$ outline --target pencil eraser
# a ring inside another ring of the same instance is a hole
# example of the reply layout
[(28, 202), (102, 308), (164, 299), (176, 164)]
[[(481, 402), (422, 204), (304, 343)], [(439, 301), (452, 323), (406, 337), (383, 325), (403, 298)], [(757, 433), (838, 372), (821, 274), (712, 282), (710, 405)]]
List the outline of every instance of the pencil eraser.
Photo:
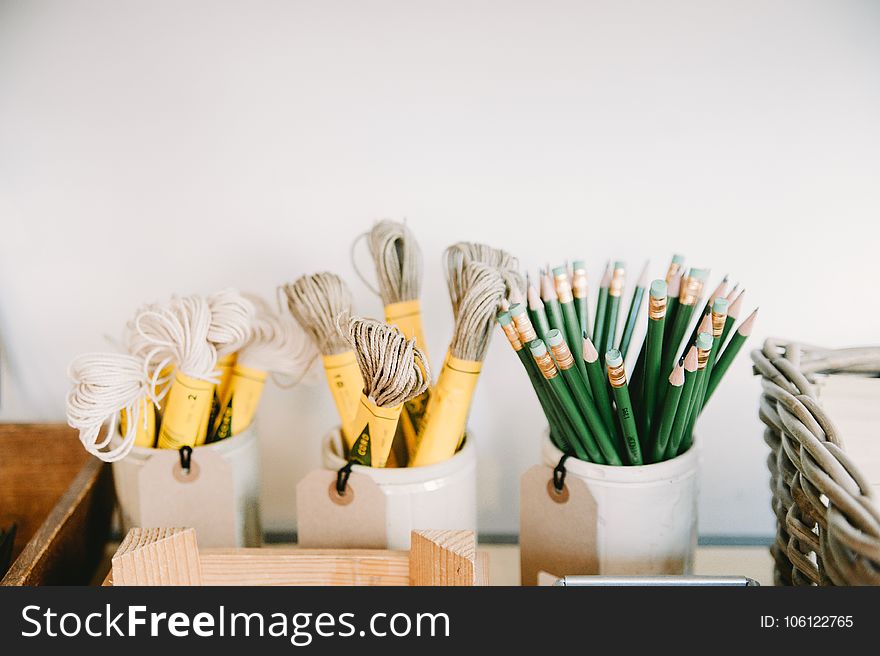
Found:
[(547, 349), (543, 341), (539, 339), (531, 341), (528, 345), (531, 353), (536, 356), (541, 356), (547, 353)]
[(606, 352), (605, 360), (607, 366), (611, 367), (615, 367), (619, 366), (623, 364), (623, 359), (620, 351), (616, 349), (611, 349)]
[(572, 266), (575, 271), (581, 270), (585, 270), (586, 266), (585, 261), (581, 260), (574, 260)]
[(711, 348), (713, 341), (712, 335), (707, 332), (700, 332), (696, 340), (696, 344), (697, 348), (703, 350), (707, 350)]
[(564, 266), (557, 266), (552, 269), (552, 274), (555, 276), (567, 275), (567, 268)]
[(501, 326), (507, 325), (511, 323), (512, 319), (510, 312), (502, 312), (497, 315), (496, 319)]
[(662, 279), (658, 279), (651, 282), (650, 293), (651, 297), (659, 299), (667, 297), (667, 291), (668, 287), (666, 282)]
[(557, 329), (553, 329), (548, 331), (545, 335), (546, 341), (548, 345), (552, 347), (557, 346), (564, 342), (564, 339), (561, 332)]
[(719, 315), (727, 313), (730, 303), (725, 297), (719, 297), (714, 300), (712, 308), (712, 312)]
[(625, 267), (625, 262), (623, 261), (615, 261), (613, 267), (616, 271), (616, 269), (624, 269)]
[(684, 263), (685, 259), (684, 255), (678, 254), (674, 254), (672, 258), (672, 263), (676, 264), (680, 264)]
[(522, 304), (518, 303), (510, 306), (509, 311), (511, 317), (518, 316), (526, 312), (526, 307)]

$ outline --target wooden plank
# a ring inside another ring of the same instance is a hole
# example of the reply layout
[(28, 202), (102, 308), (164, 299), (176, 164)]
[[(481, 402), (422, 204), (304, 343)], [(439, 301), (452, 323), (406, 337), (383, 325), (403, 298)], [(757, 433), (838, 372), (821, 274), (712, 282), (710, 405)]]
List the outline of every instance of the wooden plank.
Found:
[(484, 551), (478, 551), (476, 555), (475, 570), (475, 586), (489, 586), (489, 580), (490, 576), (489, 572), (490, 564), (490, 557), (488, 552)]
[(13, 523), (17, 524), (17, 532), (13, 550), (13, 560), (17, 557), (32, 538), (86, 463), (92, 459), (80, 443), (75, 430), (63, 424), (0, 424), (0, 522), (0, 526), (7, 527)]
[(476, 581), (475, 561), (476, 555), (476, 543), (474, 531), (436, 530), (412, 531), (411, 538), (410, 565), (411, 584), (422, 586), (473, 586)]
[(111, 472), (108, 465), (90, 457), (13, 563), (0, 585), (65, 585), (89, 583), (102, 555), (104, 545), (108, 539), (114, 501)]
[(115, 586), (129, 586), (133, 585), (148, 586), (195, 586), (202, 585), (200, 559), (195, 530), (191, 528), (134, 528), (129, 531), (112, 560), (112, 578)]
[(342, 586), (355, 585), (378, 586), (408, 586), (410, 581), (409, 560), (408, 552), (380, 550), (351, 550), (280, 548), (254, 548), (250, 549), (212, 549), (200, 550), (203, 585), (306, 586)]

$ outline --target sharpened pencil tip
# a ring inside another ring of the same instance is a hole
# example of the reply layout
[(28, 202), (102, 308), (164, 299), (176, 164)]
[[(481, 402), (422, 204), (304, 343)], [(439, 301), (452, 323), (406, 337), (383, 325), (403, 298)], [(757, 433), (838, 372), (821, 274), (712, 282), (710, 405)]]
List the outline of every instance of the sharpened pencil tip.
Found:
[(543, 308), (543, 303), (537, 290), (533, 285), (530, 285), (527, 290), (527, 294), (528, 304), (529, 309), (536, 311)]
[(684, 360), (684, 366), (685, 370), (689, 372), (693, 372), (697, 370), (698, 366), (698, 358), (697, 351), (695, 346), (691, 346), (688, 351), (686, 356)]
[(551, 278), (549, 275), (544, 275), (541, 281), (541, 297), (545, 303), (550, 300), (558, 299), (558, 296)]
[(673, 369), (669, 377), (669, 382), (672, 386), (679, 387), (683, 385), (685, 378), (684, 372), (684, 368), (681, 359)]
[(742, 336), (747, 337), (751, 334), (758, 312), (758, 308), (756, 308), (743, 322), (737, 330)]
[(744, 297), (745, 289), (743, 289), (733, 302), (730, 305), (728, 309), (728, 316), (736, 320), (739, 316), (744, 302)]
[(591, 339), (584, 333), (583, 340), (583, 358), (588, 363), (592, 363), (598, 361), (599, 355)]

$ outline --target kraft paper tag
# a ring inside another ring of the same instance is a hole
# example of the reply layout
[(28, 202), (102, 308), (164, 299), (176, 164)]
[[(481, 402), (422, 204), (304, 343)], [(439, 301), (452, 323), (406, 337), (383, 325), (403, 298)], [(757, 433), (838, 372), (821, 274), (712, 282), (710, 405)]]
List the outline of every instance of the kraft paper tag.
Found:
[(336, 492), (337, 472), (328, 470), (315, 470), (308, 474), (297, 486), (297, 518), (299, 546), (311, 548), (349, 548), (382, 549), (387, 548), (386, 509), (386, 497), (379, 487), (366, 475), (351, 472), (346, 485), (345, 494), (341, 496)]
[(196, 530), (198, 546), (203, 547), (237, 547), (236, 514), (232, 471), (228, 462), (217, 454), (194, 448), (189, 475), (181, 468), (179, 451), (168, 449), (157, 449), (141, 469), (138, 475), (138, 492), (140, 503), (140, 522), (142, 527), (190, 527)]
[(579, 478), (569, 475), (565, 477), (562, 492), (556, 492), (553, 483), (553, 468), (539, 464), (526, 471), (521, 478), (520, 514), (521, 585), (538, 585), (538, 572), (544, 572), (559, 578), (569, 575), (584, 574), (598, 574), (596, 503), (587, 485)]

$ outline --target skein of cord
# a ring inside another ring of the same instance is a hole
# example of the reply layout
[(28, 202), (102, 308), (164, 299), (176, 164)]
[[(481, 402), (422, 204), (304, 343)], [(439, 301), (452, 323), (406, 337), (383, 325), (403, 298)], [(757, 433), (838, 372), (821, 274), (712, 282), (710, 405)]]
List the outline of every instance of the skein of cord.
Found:
[[(375, 267), (379, 294), (383, 302), (386, 323), (399, 327), (407, 339), (415, 338), (417, 344), (429, 360), (424, 334), (419, 296), (422, 284), (422, 253), (413, 235), (404, 223), (387, 220), (379, 221), (366, 235), (369, 248)], [(400, 425), (402, 442), (395, 443), (394, 448), (397, 461), (403, 464), (415, 449), (419, 432), (430, 393), (430, 389), (407, 402), (401, 415)]]
[(459, 242), (447, 248), (444, 254), (447, 283), (452, 304), (454, 316), (457, 316), (457, 308), (460, 303), (464, 293), (464, 281), (465, 271), (468, 265), (473, 262), (485, 264), (498, 270), (508, 290), (507, 295), (513, 297), (512, 303), (521, 301), (524, 281), (519, 271), (518, 259), (504, 250), (495, 248), (481, 243), (465, 242)]
[(367, 234), (368, 245), (375, 266), (378, 283), (378, 291), (383, 303), (386, 322), (399, 328), (408, 339), (416, 338), (416, 342), (423, 352), (427, 355), (426, 343), (424, 338), (419, 297), (422, 284), (422, 254), (414, 237), (405, 224), (388, 220), (384, 220), (377, 223)]
[(250, 337), (238, 352), (229, 382), (220, 401), (220, 406), (209, 438), (210, 442), (221, 440), (238, 434), (247, 428), (252, 422), (269, 373), (279, 374), (297, 381), (305, 374), (315, 357), (314, 345), (301, 328), (290, 316), (274, 311), (269, 304), (258, 297), (247, 296), (255, 311)]
[(307, 334), (311, 336), (322, 356), (322, 363), (330, 390), (340, 418), (344, 442), (347, 448), (351, 448), (358, 433), (354, 423), (363, 387), (363, 381), (355, 353), (348, 339), (340, 330), (340, 325), (346, 325), (352, 313), (352, 300), (350, 292), (344, 282), (338, 275), (325, 272), (301, 277), (283, 288), (290, 312)]
[(458, 276), (454, 287), (450, 283), (450, 293), (454, 288), (459, 297), (452, 300), (455, 319), (454, 334), (442, 369), (428, 403), (416, 450), (410, 460), (410, 466), (422, 466), (442, 461), (454, 455), (464, 433), (473, 395), (485, 354), (488, 348), (496, 315), (508, 288), (502, 273), (497, 267), (478, 262), (470, 262), (460, 269), (449, 270), (448, 275)]
[[(207, 437), (210, 411), (217, 379), (217, 350), (208, 338), (212, 317), (208, 302), (203, 296), (175, 297), (168, 308), (150, 308), (140, 313), (135, 320), (135, 327), (145, 345), (144, 371), (147, 375), (151, 369), (154, 373), (150, 381), (152, 397), (158, 399), (165, 398), (162, 420), (157, 441), (158, 448), (178, 448), (204, 444)], [(175, 369), (169, 386), (159, 390), (157, 374), (171, 366)]]
[[(154, 414), (141, 412), (143, 407), (153, 409), (149, 381), (144, 372), (142, 359), (129, 354), (107, 353), (88, 353), (75, 358), (69, 367), (69, 375), (75, 384), (67, 396), (67, 420), (69, 425), (78, 430), (80, 439), (86, 450), (106, 462), (112, 462), (124, 458), (135, 444), (138, 429), (148, 422), (156, 420)], [(112, 440), (117, 434), (117, 421), (121, 413), (136, 418), (122, 430), (122, 442), (118, 445), (109, 449)], [(106, 435), (101, 439), (102, 428), (108, 424)]]
[(403, 404), (426, 390), (430, 376), (429, 366), (423, 351), (417, 347), (415, 339), (407, 339), (397, 327), (371, 319), (353, 318), (348, 321), (348, 338), (356, 354), (364, 385), (354, 423), (358, 428), (357, 436), (350, 451), (349, 462), (374, 467), (386, 467)]
[(219, 380), (215, 392), (215, 399), (222, 399), (230, 382), (238, 351), (250, 340), (255, 311), (253, 303), (236, 290), (229, 288), (211, 295), (208, 299), (211, 316), (211, 322), (208, 333), (208, 339), (216, 348), (218, 357), (217, 366)]

